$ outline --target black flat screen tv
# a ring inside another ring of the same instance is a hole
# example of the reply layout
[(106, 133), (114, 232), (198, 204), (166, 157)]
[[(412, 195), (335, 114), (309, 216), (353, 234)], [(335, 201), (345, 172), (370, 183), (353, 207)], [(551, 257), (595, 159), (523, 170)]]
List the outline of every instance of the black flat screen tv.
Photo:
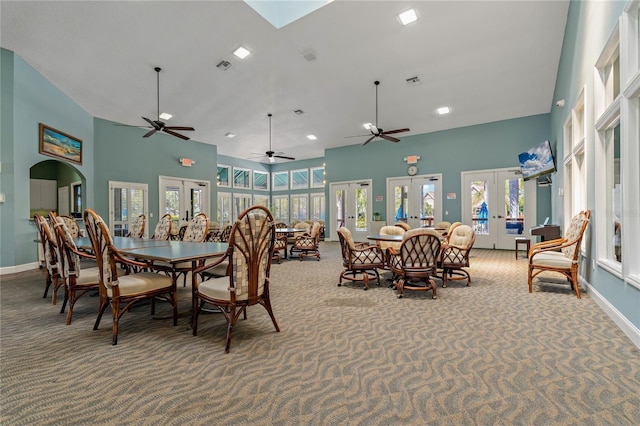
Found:
[(525, 181), (537, 178), (555, 172), (556, 168), (555, 161), (550, 143), (548, 140), (537, 146), (532, 148), (527, 151), (522, 153), (518, 156), (523, 178)]

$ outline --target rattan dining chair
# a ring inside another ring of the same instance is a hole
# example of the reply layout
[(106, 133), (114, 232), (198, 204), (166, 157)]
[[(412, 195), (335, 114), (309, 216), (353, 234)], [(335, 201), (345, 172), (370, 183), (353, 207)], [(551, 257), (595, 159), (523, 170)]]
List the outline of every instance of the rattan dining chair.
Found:
[[(193, 336), (197, 335), (199, 315), (206, 303), (218, 307), (227, 321), (225, 353), (229, 352), (233, 329), (242, 314), (247, 319), (247, 308), (258, 303), (266, 309), (275, 327), (276, 333), (280, 331), (272, 309), (269, 289), (270, 283), (270, 269), (272, 261), (275, 230), (273, 218), (270, 212), (263, 206), (253, 206), (242, 212), (236, 220), (231, 230), (226, 254), (215, 262), (206, 264), (195, 270), (192, 276), (193, 292), (193, 318), (192, 322)], [(207, 279), (203, 281), (205, 272), (224, 262), (232, 266), (226, 276)]]
[(366, 242), (358, 243), (354, 242), (351, 232), (345, 227), (341, 227), (337, 230), (340, 242), (344, 269), (340, 274), (338, 286), (341, 286), (343, 279), (351, 281), (362, 281), (364, 285), (364, 290), (368, 290), (369, 278), (376, 278), (378, 286), (380, 283), (380, 276), (378, 270), (384, 268), (385, 264), (383, 252), (378, 245), (372, 245)]
[[(153, 267), (152, 263), (132, 260), (122, 255), (113, 244), (109, 229), (100, 216), (91, 209), (86, 209), (84, 213), (85, 226), (89, 235), (98, 265), (100, 286), (99, 287), (99, 302), (98, 315), (94, 327), (94, 331), (98, 329), (104, 311), (110, 304), (113, 318), (112, 339), (112, 345), (117, 345), (119, 323), (120, 319), (131, 307), (134, 303), (147, 299), (151, 299), (151, 314), (155, 314), (155, 297), (165, 300), (173, 307), (173, 326), (177, 325), (178, 316), (175, 279), (163, 273), (152, 272)], [(118, 264), (132, 265), (143, 272), (118, 276)]]
[(433, 279), (437, 274), (437, 267), (440, 249), (440, 235), (433, 230), (424, 228), (416, 228), (405, 233), (400, 249), (396, 251), (393, 247), (389, 249), (390, 256), (389, 258), (390, 268), (394, 275), (394, 286), (397, 291), (397, 297), (402, 298), (405, 289), (419, 291), (432, 291), (432, 298), (437, 299), (437, 286)]
[(57, 246), (57, 241), (46, 219), (42, 216), (38, 214), (34, 214), (34, 219), (38, 232), (44, 255), (46, 271), (45, 286), (43, 298), (47, 297), (49, 288), (53, 285), (52, 304), (56, 305), (57, 291), (62, 284), (60, 277), (60, 269)]

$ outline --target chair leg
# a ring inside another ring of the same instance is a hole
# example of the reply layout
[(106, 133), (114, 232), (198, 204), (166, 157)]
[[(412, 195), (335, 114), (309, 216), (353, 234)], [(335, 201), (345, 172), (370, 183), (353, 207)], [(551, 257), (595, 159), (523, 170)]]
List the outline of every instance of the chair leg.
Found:
[(60, 312), (61, 314), (64, 313), (66, 306), (66, 305), (69, 300), (69, 290), (67, 286), (65, 284), (64, 291), (64, 298)]
[(532, 278), (533, 280), (532, 273), (532, 265), (529, 265), (528, 272), (528, 281), (529, 293), (532, 293)]
[(93, 329), (97, 330), (103, 314), (106, 309), (108, 304), (108, 300), (107, 298), (103, 298), (103, 296), (100, 296), (99, 306), (99, 310), (97, 318)]
[(579, 290), (578, 280), (578, 276), (577, 271), (572, 270), (571, 272), (571, 276), (570, 281), (576, 294), (578, 299), (581, 299), (580, 288)]
[(227, 333), (225, 347), (225, 353), (229, 353), (233, 327), (235, 324), (237, 318), (236, 313), (236, 308), (237, 307), (234, 306), (230, 307), (229, 315), (227, 318)]
[(270, 301), (270, 299), (268, 296), (264, 298), (263, 303), (262, 303), (265, 308), (270, 316), (274, 325), (276, 332), (280, 332), (280, 329), (277, 323), (274, 315), (273, 312)]
[(437, 299), (437, 286), (434, 280), (432, 279), (430, 279), (428, 280), (431, 286), (432, 292), (432, 299)]
[(118, 299), (116, 298), (115, 300), (111, 300), (112, 311), (113, 321), (113, 328), (112, 345), (117, 345), (117, 343), (118, 329), (120, 312), (119, 308), (120, 304)]
[(44, 291), (43, 298), (46, 298), (48, 293), (48, 291), (52, 283), (52, 279), (47, 269), (47, 274), (45, 282), (45, 287)]

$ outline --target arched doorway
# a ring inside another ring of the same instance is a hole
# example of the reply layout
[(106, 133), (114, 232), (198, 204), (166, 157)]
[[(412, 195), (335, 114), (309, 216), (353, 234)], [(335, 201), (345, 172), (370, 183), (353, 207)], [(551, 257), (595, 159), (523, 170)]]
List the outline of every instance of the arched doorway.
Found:
[(60, 214), (66, 214), (76, 217), (81, 217), (86, 204), (86, 178), (74, 167), (67, 163), (55, 160), (46, 160), (33, 165), (30, 169), (30, 218), (35, 212), (44, 215), (53, 210)]

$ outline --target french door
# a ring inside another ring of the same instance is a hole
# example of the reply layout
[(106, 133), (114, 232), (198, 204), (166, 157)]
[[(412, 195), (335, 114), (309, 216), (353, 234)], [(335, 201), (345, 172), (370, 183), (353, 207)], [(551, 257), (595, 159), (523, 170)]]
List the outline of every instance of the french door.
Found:
[(408, 178), (387, 178), (387, 224), (392, 224), (401, 221), (407, 222), (413, 228), (431, 226), (442, 220), (442, 183), (441, 175), (427, 175)]
[(536, 212), (536, 184), (535, 180), (525, 182), (517, 169), (501, 169), (494, 170), (467, 172), (462, 172), (462, 222), (472, 225), (476, 233), (476, 241), (474, 246), (478, 248), (501, 249), (513, 250), (515, 237), (529, 234), (529, 228), (535, 226)]
[(210, 185), (209, 181), (200, 181), (160, 176), (159, 179), (159, 210), (160, 216), (170, 213), (173, 221), (179, 224), (190, 220), (195, 215), (202, 212), (210, 216), (210, 207), (209, 203)]
[(109, 181), (109, 227), (113, 235), (118, 236), (126, 236), (132, 227), (135, 220), (142, 214), (147, 215), (147, 225), (145, 226), (144, 237), (148, 236), (149, 221), (148, 214), (148, 185), (140, 183), (119, 182)]
[(331, 208), (331, 214), (332, 220), (330, 233), (332, 241), (338, 241), (337, 229), (343, 225), (351, 231), (354, 241), (367, 241), (366, 237), (370, 233), (369, 222), (372, 217), (372, 180), (364, 180), (366, 181), (334, 183), (330, 184)]

